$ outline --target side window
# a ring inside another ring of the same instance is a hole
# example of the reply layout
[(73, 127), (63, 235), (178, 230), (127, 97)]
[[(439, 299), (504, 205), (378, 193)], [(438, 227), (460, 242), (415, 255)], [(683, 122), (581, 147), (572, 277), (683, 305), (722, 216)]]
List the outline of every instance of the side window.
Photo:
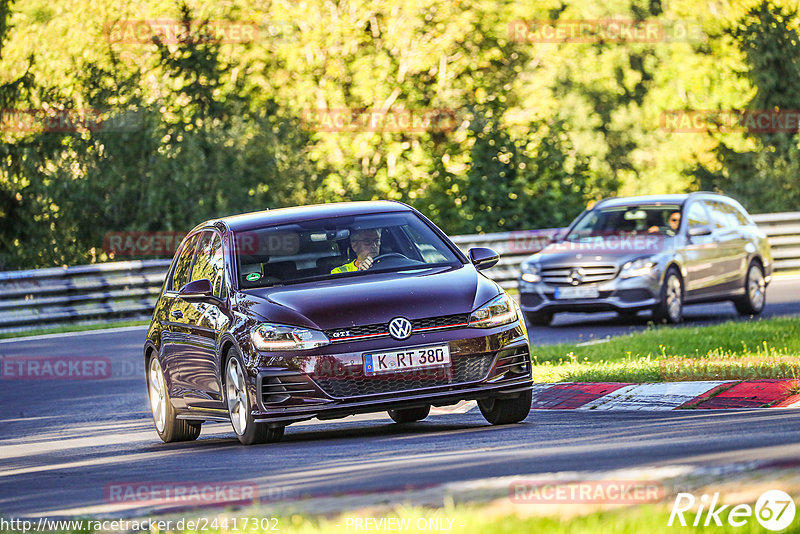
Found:
[(705, 206), (700, 202), (693, 202), (688, 209), (687, 216), (689, 228), (706, 225), (710, 225)]
[(750, 219), (743, 211), (736, 207), (733, 207), (733, 211), (738, 221), (741, 226), (749, 226), (753, 224)]
[(192, 261), (199, 236), (199, 234), (195, 234), (186, 241), (184, 247), (178, 252), (179, 256), (177, 260), (171, 283), (169, 285), (169, 289), (176, 291), (180, 290), (185, 284), (189, 282), (189, 277)]
[(211, 282), (215, 296), (224, 297), (224, 259), (222, 249), (222, 244), (219, 235), (213, 232), (204, 232), (198, 248), (197, 257), (195, 261), (191, 276), (191, 280), (207, 279)]
[(195, 261), (192, 270), (190, 280), (193, 281), (205, 278), (211, 280), (212, 277), (211, 258), (214, 233), (207, 231), (202, 233), (199, 244)]
[(726, 205), (720, 202), (710, 202), (708, 203), (711, 215), (713, 226), (717, 229), (721, 229), (730, 228), (731, 226), (735, 226), (730, 219)]

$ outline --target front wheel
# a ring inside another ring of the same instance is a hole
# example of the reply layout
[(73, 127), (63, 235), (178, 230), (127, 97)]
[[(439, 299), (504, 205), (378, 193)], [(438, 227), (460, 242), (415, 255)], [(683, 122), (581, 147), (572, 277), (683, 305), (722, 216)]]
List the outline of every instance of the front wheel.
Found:
[(278, 441), (284, 436), (284, 426), (269, 426), (265, 424), (256, 422), (252, 415), (252, 411), (242, 359), (236, 349), (231, 349), (226, 360), (225, 373), (225, 398), (234, 432), (241, 443), (245, 445)]
[(683, 318), (683, 300), (684, 296), (682, 280), (677, 270), (673, 267), (667, 271), (660, 294), (660, 302), (653, 308), (653, 317), (656, 322), (666, 322), (674, 324), (680, 323)]
[(756, 262), (752, 262), (749, 266), (745, 282), (745, 294), (741, 298), (734, 300), (734, 304), (738, 312), (743, 315), (757, 315), (762, 312), (765, 304), (765, 298), (766, 284), (762, 267)]
[(403, 424), (404, 423), (411, 423), (425, 419), (430, 414), (430, 405), (421, 407), (395, 410), (388, 410), (388, 415), (397, 423)]
[(148, 363), (148, 371), (147, 375), (148, 393), (155, 427), (159, 436), (165, 443), (183, 441), (189, 441), (197, 439), (201, 431), (201, 423), (176, 418), (176, 414), (171, 402), (162, 367), (157, 355), (153, 354)]
[(516, 423), (525, 419), (530, 412), (532, 401), (532, 391), (528, 390), (515, 398), (491, 398), (478, 400), (479, 409), (486, 420), (493, 425), (499, 425)]

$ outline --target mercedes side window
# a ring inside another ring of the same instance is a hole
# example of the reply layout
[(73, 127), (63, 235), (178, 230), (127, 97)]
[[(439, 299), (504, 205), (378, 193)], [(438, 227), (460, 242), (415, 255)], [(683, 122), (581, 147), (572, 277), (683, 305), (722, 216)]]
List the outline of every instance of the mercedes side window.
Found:
[(199, 238), (199, 234), (195, 234), (186, 241), (184, 246), (180, 251), (173, 274), (172, 280), (169, 286), (172, 291), (179, 291), (185, 284), (189, 282), (189, 276), (196, 246)]
[(751, 220), (742, 210), (735, 206), (731, 206), (733, 212), (738, 221), (741, 226), (749, 226), (753, 225)]
[(687, 212), (688, 227), (691, 228), (701, 226), (710, 226), (709, 218), (704, 205), (701, 202), (697, 201), (691, 204)]
[(726, 206), (719, 202), (714, 201), (712, 202), (707, 202), (711, 216), (714, 229), (723, 229), (730, 228), (732, 225), (727, 213)]

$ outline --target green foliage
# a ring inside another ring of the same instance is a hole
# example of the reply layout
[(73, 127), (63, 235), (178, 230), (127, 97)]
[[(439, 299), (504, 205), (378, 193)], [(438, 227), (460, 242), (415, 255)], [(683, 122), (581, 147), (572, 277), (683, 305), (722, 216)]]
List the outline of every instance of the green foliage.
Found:
[[(794, 210), (800, 201), (800, 190), (797, 186), (800, 169), (800, 153), (797, 134), (785, 132), (748, 132), (747, 136), (752, 140), (752, 147), (738, 149), (721, 140), (716, 150), (720, 165), (711, 168), (700, 164), (696, 172), (702, 188), (727, 192), (740, 198), (749, 210), (759, 212)], [(745, 54), (750, 68), (744, 74), (757, 90), (747, 106), (749, 110), (761, 111), (800, 110), (800, 37), (796, 28), (800, 21), (797, 11), (768, 1), (763, 1), (746, 13), (730, 31)]]
[[(191, 0), (149, 0), (133, 5), (75, 0), (0, 0), (0, 109), (102, 110), (105, 128), (64, 132), (0, 130), (0, 270), (111, 260), (101, 249), (106, 231), (184, 231), (207, 218), (270, 207), (345, 200), (398, 199), (419, 208), (450, 233), (474, 233), (566, 225), (590, 201), (617, 194), (678, 192), (701, 186), (735, 194), (754, 211), (794, 209), (800, 197), (794, 184), (800, 162), (795, 135), (672, 134), (659, 129), (659, 117), (667, 109), (735, 109), (743, 106), (799, 109), (798, 19), (794, 11), (766, 1), (747, 10), (723, 0), (715, 17), (697, 0), (615, 0), (602, 4), (580, 0), (461, 0), (437, 3), (430, 0), (260, 3), (241, 0), (212, 4)], [(702, 36), (649, 43), (613, 41), (545, 43), (515, 39), (508, 24), (524, 19), (599, 20), (606, 18), (695, 25)], [(442, 110), (456, 119), (449, 129), (328, 131), (306, 120), (310, 111), (319, 110)], [(178, 20), (185, 30), (176, 38), (120, 42), (110, 39), (110, 24), (142, 20)], [(258, 26), (256, 38), (220, 42), (205, 38), (221, 20)]]

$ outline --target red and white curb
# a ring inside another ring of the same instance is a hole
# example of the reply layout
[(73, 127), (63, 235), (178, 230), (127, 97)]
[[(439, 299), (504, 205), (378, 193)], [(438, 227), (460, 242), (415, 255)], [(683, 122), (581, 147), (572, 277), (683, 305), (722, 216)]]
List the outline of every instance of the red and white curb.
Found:
[[(532, 410), (547, 409), (567, 409), (613, 411), (653, 411), (683, 409), (791, 408), (800, 408), (800, 393), (792, 393), (800, 388), (800, 380), (785, 380), (765, 379), (746, 381), (693, 381), (637, 384), (623, 383), (574, 383), (534, 384)], [(474, 401), (463, 401), (456, 405), (431, 409), (432, 414), (467, 413), (478, 407)]]

